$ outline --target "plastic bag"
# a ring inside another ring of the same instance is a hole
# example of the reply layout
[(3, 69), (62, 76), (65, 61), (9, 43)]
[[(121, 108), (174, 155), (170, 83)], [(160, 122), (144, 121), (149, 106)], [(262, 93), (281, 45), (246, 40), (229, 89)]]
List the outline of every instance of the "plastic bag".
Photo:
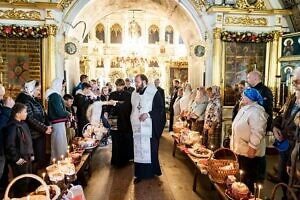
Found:
[(83, 190), (82, 186), (80, 185), (75, 185), (77, 186), (72, 186), (68, 191), (67, 195), (64, 195), (66, 196), (62, 199), (67, 200), (86, 200)]

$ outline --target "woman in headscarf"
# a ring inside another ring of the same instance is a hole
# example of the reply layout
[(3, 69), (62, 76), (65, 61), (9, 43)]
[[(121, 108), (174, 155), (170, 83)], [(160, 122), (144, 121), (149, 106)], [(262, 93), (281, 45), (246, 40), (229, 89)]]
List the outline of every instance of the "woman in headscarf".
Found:
[(189, 108), (189, 104), (191, 99), (192, 92), (192, 88), (190, 84), (189, 83), (185, 83), (187, 84), (185, 85), (182, 98), (179, 100), (180, 106), (180, 112), (182, 113), (187, 112)]
[(34, 151), (35, 159), (33, 163), (33, 172), (36, 173), (38, 169), (39, 169), (45, 166), (46, 162), (45, 138), (45, 134), (51, 134), (52, 130), (51, 126), (49, 126), (44, 109), (40, 102), (36, 98), (40, 97), (41, 91), (41, 86), (39, 82), (35, 80), (28, 82), (26, 82), (22, 91), (16, 98), (16, 102), (22, 103), (26, 105), (28, 115), (27, 116), (26, 121), (29, 127), (32, 139), (33, 147)]
[(260, 175), (261, 168), (265, 167), (264, 163), (265, 151), (266, 148), (265, 137), (268, 116), (263, 107), (263, 98), (257, 90), (253, 88), (248, 88), (243, 91), (242, 95), (242, 99), (243, 107), (239, 111), (234, 120), (232, 126), (232, 134), (230, 144), (230, 148), (238, 155), (238, 159), (240, 167), (244, 172), (243, 176), (243, 180), (253, 194), (254, 191), (254, 183), (261, 182)]
[(66, 129), (65, 124), (68, 120), (68, 117), (72, 114), (68, 112), (67, 113), (64, 103), (63, 99), (61, 95), (63, 88), (64, 80), (60, 78), (57, 78), (52, 81), (51, 87), (46, 91), (46, 97), (48, 101), (48, 117), (52, 125), (53, 129), (53, 131), (51, 137), (51, 159), (56, 158), (54, 159), (58, 159), (61, 155), (66, 155), (67, 151), (67, 144)]
[(214, 149), (220, 147), (220, 141), (222, 129), (221, 128), (222, 114), (221, 110), (220, 95), (220, 87), (216, 86), (213, 86), (206, 89), (207, 95), (209, 99), (208, 104), (206, 108), (205, 114), (204, 125), (204, 131), (203, 129), (204, 137), (204, 145), (212, 149)]
[(206, 93), (205, 88), (201, 87), (203, 88), (197, 89), (196, 96), (191, 106), (191, 110), (188, 115), (188, 120), (189, 118), (192, 122), (192, 128), (190, 128), (194, 131), (197, 131), (201, 133), (203, 132), (204, 118), (205, 112), (208, 102), (208, 98), (206, 95)]

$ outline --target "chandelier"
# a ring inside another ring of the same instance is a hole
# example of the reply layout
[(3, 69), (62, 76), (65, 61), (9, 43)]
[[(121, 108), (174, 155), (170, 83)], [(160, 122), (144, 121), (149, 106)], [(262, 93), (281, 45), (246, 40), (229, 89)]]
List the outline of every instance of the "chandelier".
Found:
[(129, 26), (129, 35), (132, 40), (135, 40), (141, 37), (141, 28), (137, 22), (136, 23), (134, 15), (134, 11), (133, 9), (133, 14), (132, 21), (130, 21)]

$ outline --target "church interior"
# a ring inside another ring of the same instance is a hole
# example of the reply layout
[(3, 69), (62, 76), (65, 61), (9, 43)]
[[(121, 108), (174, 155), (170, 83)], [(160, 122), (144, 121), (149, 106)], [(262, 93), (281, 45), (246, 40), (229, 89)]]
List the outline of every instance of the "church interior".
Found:
[[(254, 183), (254, 193), (250, 188), (245, 197), (241, 195), (241, 187), (237, 194), (229, 182), (233, 176), (238, 184), (245, 186), (247, 170), (241, 168), (240, 157), (228, 143), (233, 141), (235, 125), (233, 114), (235, 108), (242, 109), (241, 102), (246, 94), (238, 88), (243, 83), (244, 87), (253, 88), (248, 75), (255, 72), (272, 97), (271, 111), (268, 115), (273, 127), (274, 122), (285, 110), (290, 98), (297, 98), (297, 83), (297, 70), (300, 66), (300, 0), (55, 0), (0, 0), (0, 100), (4, 102), (8, 98), (16, 99), (28, 82), (34, 80), (40, 83), (41, 90), (38, 98), (42, 108), (48, 114), (50, 104), (47, 91), (53, 87), (53, 80), (62, 79), (64, 88), (61, 92), (61, 100), (65, 99), (65, 94), (72, 94), (79, 84), (82, 88), (81, 75), (85, 75), (95, 82), (96, 93), (113, 84), (113, 91), (118, 89), (118, 79), (129, 80), (131, 87), (137, 87), (136, 75), (145, 74), (151, 84), (158, 79), (166, 97), (163, 98), (166, 123), (160, 139), (158, 152), (162, 174), (152, 179), (134, 182), (135, 159), (131, 159), (127, 165), (120, 167), (111, 165), (114, 141), (103, 146), (101, 142), (94, 147), (82, 152), (78, 163), (74, 164), (75, 179), (66, 175), (64, 184), (50, 179), (49, 166), (38, 170), (31, 178), (39, 181), (56, 189), (57, 197), (50, 198), (51, 190), (44, 189), (43, 195), (30, 193), (18, 199), (41, 199), (100, 200), (142, 200), (153, 199), (164, 200), (201, 199), (205, 200), (230, 199), (300, 199), (300, 137), (296, 123), (298, 105), (296, 100), (294, 110), (296, 114), (288, 114), (289, 122), (294, 124), (292, 140), (298, 148), (298, 153), (292, 165), (294, 172), (283, 181), (278, 173), (282, 159), (282, 151), (273, 144), (284, 144), (277, 137), (274, 129), (267, 130), (269, 121), (265, 123), (263, 138), (266, 164), (263, 183)], [(219, 90), (219, 122), (213, 133), (203, 131), (193, 130), (193, 126), (182, 107), (176, 118), (175, 109), (174, 88), (178, 94), (181, 87), (185, 98), (187, 84), (191, 88), (189, 93), (196, 95), (204, 88), (210, 101), (209, 92), (216, 86)], [(198, 133), (201, 149), (205, 137), (218, 137), (217, 142), (205, 146), (208, 157), (190, 154), (191, 145), (183, 142), (185, 133)], [(19, 187), (12, 187), (16, 178), (9, 165), (9, 171), (3, 172), (0, 164), (0, 175), (7, 173), (10, 184), (3, 187), (0, 182), (0, 199), (12, 199), (13, 193)], [(70, 158), (70, 149), (74, 150), (73, 144), (69, 146), (62, 159), (50, 157), (52, 136), (45, 134), (45, 142), (44, 146), (49, 164), (61, 166), (65, 159)], [(220, 166), (216, 167), (217, 159), (213, 157), (219, 150), (234, 153), (228, 158), (228, 152), (220, 155), (224, 157), (219, 160)], [(126, 100), (117, 100), (109, 98), (101, 101), (109, 105), (113, 107)], [(111, 134), (117, 123), (109, 118)], [(0, 137), (0, 145), (5, 150), (5, 135)], [(5, 156), (0, 147), (0, 161), (4, 165)], [(80, 195), (70, 197), (72, 189)], [(183, 86), (175, 88), (174, 79)], [(5, 88), (5, 95), (1, 95), (1, 88)], [(0, 125), (0, 134), (4, 134), (4, 129)], [(255, 126), (263, 120), (261, 115)], [(90, 86), (94, 90), (94, 85), (90, 81)], [(266, 97), (260, 94), (265, 102)], [(0, 118), (3, 112), (1, 107)]]

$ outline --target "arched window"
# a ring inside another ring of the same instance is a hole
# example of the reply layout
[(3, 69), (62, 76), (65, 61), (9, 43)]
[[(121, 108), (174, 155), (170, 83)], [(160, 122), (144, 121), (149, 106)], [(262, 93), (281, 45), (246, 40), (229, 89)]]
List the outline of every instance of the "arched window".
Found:
[(115, 24), (110, 28), (110, 32), (111, 36), (110, 34), (111, 39), (111, 43), (122, 43), (122, 29), (121, 25), (117, 24)]
[(99, 23), (96, 27), (96, 37), (98, 40), (103, 42), (104, 44), (105, 40), (105, 34), (104, 25), (101, 23)]
[(174, 31), (172, 26), (167, 26), (165, 32), (165, 42), (169, 44), (173, 44), (173, 39)]
[(148, 38), (149, 44), (156, 44), (154, 43), (159, 42), (159, 30), (158, 26), (154, 25), (151, 25), (148, 30)]

